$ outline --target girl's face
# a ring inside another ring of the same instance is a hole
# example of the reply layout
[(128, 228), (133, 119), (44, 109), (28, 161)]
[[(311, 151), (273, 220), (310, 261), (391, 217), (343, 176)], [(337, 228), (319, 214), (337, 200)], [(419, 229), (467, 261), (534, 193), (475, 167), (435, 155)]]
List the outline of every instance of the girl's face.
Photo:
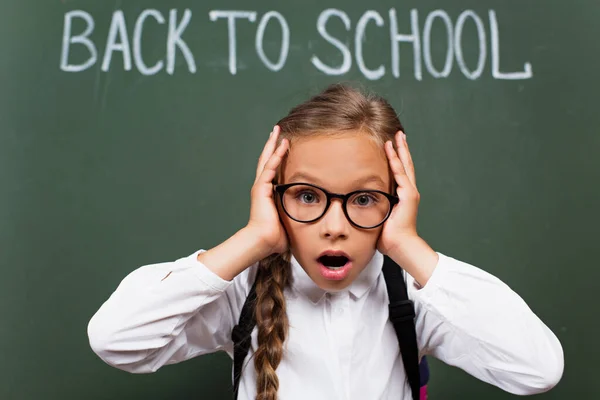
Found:
[[(331, 193), (344, 194), (358, 190), (378, 190), (389, 193), (391, 186), (391, 177), (385, 151), (365, 133), (346, 133), (333, 136), (317, 136), (294, 141), (281, 172), (281, 183), (306, 183), (318, 186)], [(290, 218), (282, 209), (279, 202), (279, 213), (289, 237), (291, 252), (309, 276), (320, 288), (330, 291), (337, 291), (348, 287), (366, 266), (374, 254), (382, 226), (371, 229), (361, 229), (352, 225), (344, 215), (341, 199), (332, 199), (330, 207), (325, 214), (315, 222), (307, 223), (298, 222)], [(315, 194), (309, 191), (295, 193), (292, 197), (304, 205), (317, 203)], [(345, 262), (344, 256), (349, 259), (345, 265), (337, 269), (337, 263)], [(323, 257), (324, 252), (333, 252), (334, 257)], [(355, 200), (361, 205), (367, 198)]]

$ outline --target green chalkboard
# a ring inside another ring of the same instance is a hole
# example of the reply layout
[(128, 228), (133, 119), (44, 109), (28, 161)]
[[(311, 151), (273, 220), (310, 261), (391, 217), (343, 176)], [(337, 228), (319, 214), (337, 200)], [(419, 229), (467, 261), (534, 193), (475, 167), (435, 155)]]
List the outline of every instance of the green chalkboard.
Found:
[[(293, 106), (334, 81), (354, 81), (387, 97), (396, 108), (408, 132), (422, 198), (419, 215), (419, 233), (437, 250), (478, 266), (501, 278), (517, 291), (562, 340), (566, 359), (564, 378), (544, 399), (598, 398), (599, 329), (595, 318), (600, 277), (597, 246), (600, 217), (600, 114), (597, 109), (600, 65), (600, 1), (533, 0), (524, 2), (492, 0), (362, 1), (140, 1), (4, 1), (0, 5), (0, 394), (2, 400), (129, 399), (223, 399), (230, 395), (230, 362), (225, 354), (208, 355), (146, 375), (131, 375), (105, 365), (89, 348), (86, 329), (90, 318), (126, 274), (144, 264), (172, 260), (219, 243), (246, 223), (255, 162), (273, 124)], [(433, 360), (431, 399), (508, 399), (512, 396)]]

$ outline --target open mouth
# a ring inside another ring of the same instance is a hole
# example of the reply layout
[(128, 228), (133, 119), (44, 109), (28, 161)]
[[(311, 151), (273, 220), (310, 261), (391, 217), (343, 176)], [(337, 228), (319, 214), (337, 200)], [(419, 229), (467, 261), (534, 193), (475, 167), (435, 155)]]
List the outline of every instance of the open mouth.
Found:
[(322, 265), (330, 269), (339, 269), (346, 265), (349, 261), (348, 257), (344, 256), (325, 255), (320, 257), (319, 256), (318, 260)]

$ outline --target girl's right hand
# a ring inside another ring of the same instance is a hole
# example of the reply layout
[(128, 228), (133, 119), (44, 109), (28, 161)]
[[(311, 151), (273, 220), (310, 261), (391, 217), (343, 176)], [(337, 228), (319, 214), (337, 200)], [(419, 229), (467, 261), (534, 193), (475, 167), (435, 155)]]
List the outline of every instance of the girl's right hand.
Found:
[(280, 131), (279, 126), (275, 126), (265, 146), (259, 159), (254, 183), (251, 190), (251, 205), (250, 216), (247, 228), (256, 234), (261, 246), (267, 251), (266, 257), (274, 253), (282, 253), (286, 251), (288, 247), (288, 242), (286, 233), (280, 221), (277, 209), (274, 201), (273, 180), (276, 174), (276, 171), (289, 147), (289, 142), (284, 138), (277, 147), (277, 141)]

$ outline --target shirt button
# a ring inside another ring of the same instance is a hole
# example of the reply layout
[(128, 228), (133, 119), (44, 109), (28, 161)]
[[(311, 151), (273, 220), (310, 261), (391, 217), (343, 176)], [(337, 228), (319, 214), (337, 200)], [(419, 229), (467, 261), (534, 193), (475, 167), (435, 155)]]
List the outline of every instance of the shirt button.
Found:
[(342, 314), (344, 313), (344, 309), (343, 308), (339, 308), (336, 310), (338, 314)]

